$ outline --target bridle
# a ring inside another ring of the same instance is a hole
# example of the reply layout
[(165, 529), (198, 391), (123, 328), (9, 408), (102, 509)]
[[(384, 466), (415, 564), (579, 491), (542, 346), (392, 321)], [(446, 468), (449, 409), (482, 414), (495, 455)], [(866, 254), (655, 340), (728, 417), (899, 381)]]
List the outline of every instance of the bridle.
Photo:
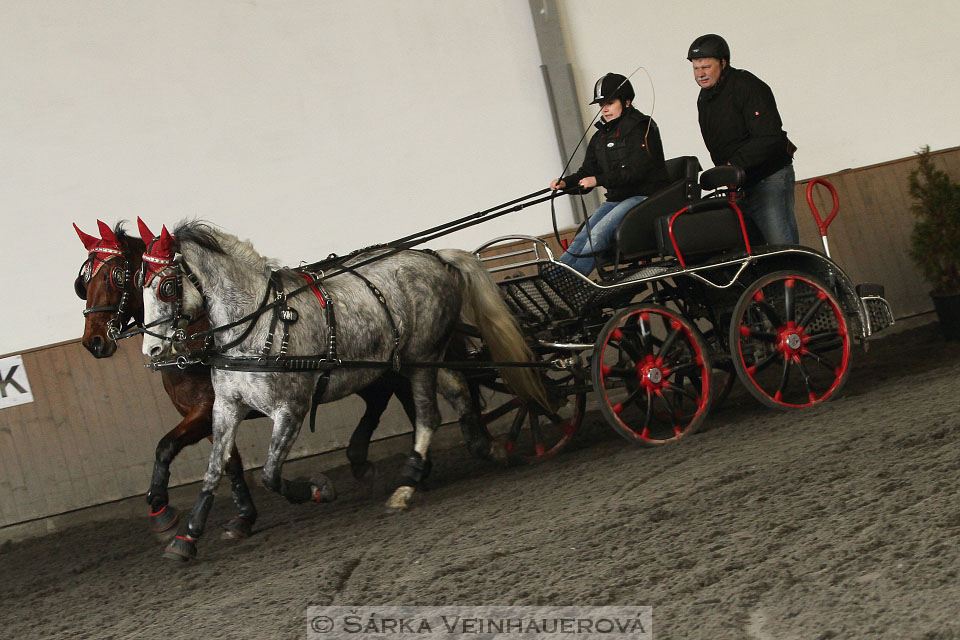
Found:
[[(109, 268), (108, 283), (122, 294), (119, 303), (114, 305), (103, 305), (85, 308), (83, 312), (84, 317), (97, 313), (114, 313), (115, 315), (106, 322), (108, 338), (115, 341), (133, 334), (128, 329), (138, 323), (129, 312), (130, 291), (128, 285), (132, 281), (129, 262), (125, 253), (118, 249), (97, 246), (89, 251), (87, 260), (82, 264), (74, 283), (75, 294), (82, 300), (87, 300), (87, 287), (97, 273), (104, 267)], [(107, 254), (111, 257), (104, 258), (97, 254)]]
[[(176, 252), (169, 258), (150, 255), (154, 239), (147, 246), (143, 256), (144, 264), (136, 275), (136, 284), (142, 291), (156, 276), (161, 278), (157, 286), (157, 296), (160, 301), (174, 304), (174, 312), (142, 326), (138, 331), (165, 342), (178, 343), (203, 339), (202, 349), (190, 353), (189, 357), (181, 355), (168, 362), (182, 368), (191, 364), (211, 364), (211, 358), (226, 361), (244, 360), (223, 354), (247, 339), (257, 324), (258, 319), (269, 311), (273, 312), (268, 333), (257, 362), (264, 362), (273, 348), (275, 334), (279, 328), (279, 353), (272, 357), (278, 361), (285, 360), (290, 326), (299, 320), (298, 312), (287, 304), (287, 299), (309, 289), (314, 291), (324, 309), (329, 333), (327, 359), (338, 362), (336, 346), (336, 323), (331, 299), (322, 286), (323, 274), (304, 270), (298, 271), (308, 284), (286, 293), (277, 271), (270, 271), (262, 301), (254, 311), (234, 321), (187, 336), (186, 329), (193, 319), (184, 311), (182, 282), (184, 277), (198, 290), (204, 311), (209, 308), (208, 299), (200, 282), (181, 253)], [(239, 336), (214, 347), (214, 335), (247, 324)], [(150, 329), (170, 322), (173, 328), (169, 335), (163, 335)], [(169, 268), (174, 272), (162, 275)], [(156, 366), (168, 366), (157, 361)]]
[[(160, 278), (157, 287), (157, 298), (164, 303), (174, 303), (174, 311), (169, 315), (155, 320), (142, 326), (139, 332), (161, 340), (176, 343), (182, 343), (187, 341), (186, 329), (194, 318), (184, 311), (182, 278), (184, 274), (200, 295), (203, 307), (207, 308), (207, 299), (199, 282), (179, 252), (168, 258), (159, 257), (150, 254), (156, 238), (147, 245), (142, 257), (143, 263), (135, 275), (135, 286), (142, 292), (156, 276)], [(162, 335), (149, 329), (165, 323), (171, 323), (172, 327), (171, 335)], [(172, 268), (174, 273), (161, 275), (165, 271)]]

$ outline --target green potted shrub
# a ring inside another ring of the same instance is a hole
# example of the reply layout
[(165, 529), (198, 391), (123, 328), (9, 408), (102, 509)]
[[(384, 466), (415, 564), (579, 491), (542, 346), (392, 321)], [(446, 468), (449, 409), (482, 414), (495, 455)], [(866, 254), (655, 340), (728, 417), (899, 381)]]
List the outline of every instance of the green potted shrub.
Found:
[(936, 168), (927, 145), (917, 152), (919, 163), (909, 176), (909, 191), (914, 200), (911, 210), (916, 219), (912, 233), (910, 255), (921, 271), (924, 278), (934, 286), (930, 294), (946, 338), (950, 340), (960, 340), (960, 185), (952, 181), (946, 172)]

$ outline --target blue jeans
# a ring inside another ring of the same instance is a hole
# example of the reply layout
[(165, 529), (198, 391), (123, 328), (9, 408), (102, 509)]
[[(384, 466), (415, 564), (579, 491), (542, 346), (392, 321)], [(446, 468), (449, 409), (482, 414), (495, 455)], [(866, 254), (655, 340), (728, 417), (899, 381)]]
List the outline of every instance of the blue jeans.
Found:
[(752, 220), (760, 230), (767, 244), (799, 244), (799, 237), (794, 210), (795, 201), (794, 194), (795, 175), (793, 165), (790, 164), (767, 177), (757, 184), (745, 189), (738, 203), (745, 217)]
[[(565, 253), (558, 260), (570, 266), (586, 277), (593, 271), (595, 264), (593, 253), (598, 253), (612, 246), (615, 240), (615, 234), (618, 224), (625, 214), (636, 205), (646, 199), (646, 196), (634, 196), (618, 202), (607, 201), (601, 204), (585, 225), (576, 235)], [(572, 254), (584, 255), (584, 257), (576, 257)]]

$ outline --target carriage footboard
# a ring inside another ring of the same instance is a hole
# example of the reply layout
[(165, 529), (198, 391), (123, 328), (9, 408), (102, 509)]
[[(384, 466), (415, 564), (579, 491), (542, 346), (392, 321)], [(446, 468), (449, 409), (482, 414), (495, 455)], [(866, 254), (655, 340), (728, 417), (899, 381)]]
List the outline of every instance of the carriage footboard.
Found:
[(882, 285), (876, 284), (860, 284), (855, 288), (863, 306), (864, 328), (864, 337), (866, 338), (894, 324), (894, 318), (889, 304), (884, 297), (884, 289)]
[(505, 279), (499, 283), (503, 295), (508, 305), (521, 323), (529, 326), (538, 327), (557, 321), (578, 317), (595, 293), (593, 285), (565, 266), (552, 262), (542, 262), (537, 265), (537, 270), (534, 274)]
[[(598, 293), (598, 286), (565, 265), (554, 261), (552, 252), (542, 239), (529, 236), (505, 236), (491, 241), (477, 249), (476, 253), (492, 273), (509, 273), (499, 283), (504, 299), (519, 321), (528, 328), (537, 329), (558, 321), (579, 317), (585, 308)], [(512, 251), (491, 255), (490, 248), (509, 243)]]

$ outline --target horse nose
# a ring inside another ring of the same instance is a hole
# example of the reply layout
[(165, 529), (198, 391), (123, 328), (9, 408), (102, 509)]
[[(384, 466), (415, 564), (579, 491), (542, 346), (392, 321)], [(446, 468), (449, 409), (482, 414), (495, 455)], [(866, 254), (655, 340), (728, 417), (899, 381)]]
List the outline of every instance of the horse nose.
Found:
[(161, 356), (164, 348), (160, 345), (154, 345), (149, 348), (148, 355), (153, 358)]
[(98, 336), (96, 336), (91, 339), (89, 343), (85, 345), (86, 347), (95, 357), (100, 358), (102, 354), (103, 346), (103, 340)]

